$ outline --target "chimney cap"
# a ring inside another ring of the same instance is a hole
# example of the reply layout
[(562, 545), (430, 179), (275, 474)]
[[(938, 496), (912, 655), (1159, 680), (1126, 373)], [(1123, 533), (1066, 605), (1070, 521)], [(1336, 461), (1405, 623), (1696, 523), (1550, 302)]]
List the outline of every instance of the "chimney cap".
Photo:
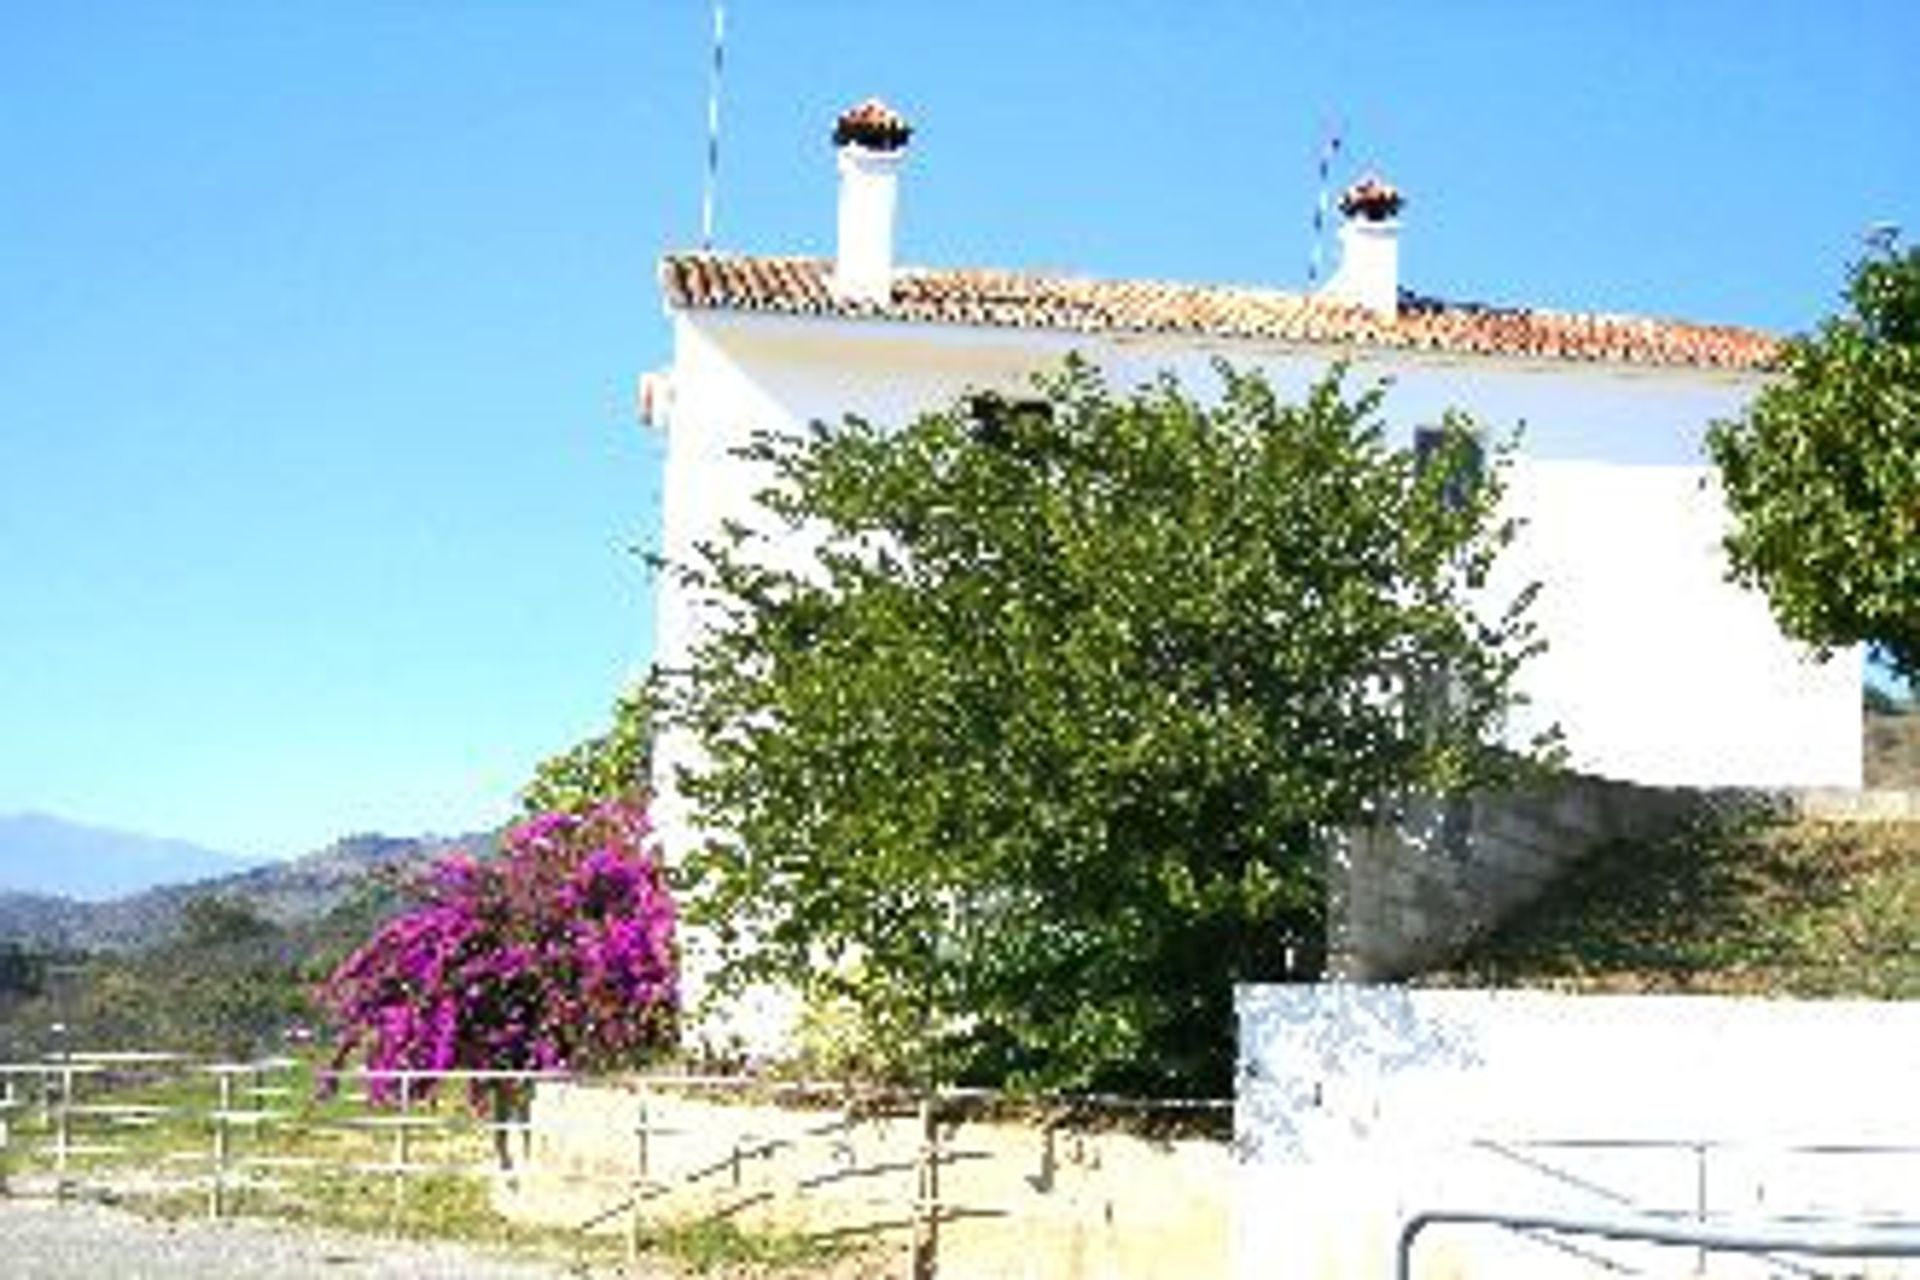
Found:
[(1357, 217), (1369, 222), (1382, 222), (1397, 216), (1405, 201), (1399, 190), (1373, 173), (1368, 173), (1353, 184), (1343, 194), (1338, 205), (1342, 214), (1350, 218)]
[(907, 120), (881, 100), (876, 97), (867, 99), (843, 112), (837, 119), (831, 138), (836, 146), (856, 144), (871, 150), (890, 152), (904, 149), (913, 131)]

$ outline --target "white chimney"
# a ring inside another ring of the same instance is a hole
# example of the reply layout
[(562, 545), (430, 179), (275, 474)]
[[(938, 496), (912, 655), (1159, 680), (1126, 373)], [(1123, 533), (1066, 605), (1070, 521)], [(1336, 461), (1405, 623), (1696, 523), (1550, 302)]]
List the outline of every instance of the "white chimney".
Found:
[(837, 297), (882, 303), (890, 297), (893, 270), (894, 234), (898, 199), (898, 174), (912, 130), (906, 120), (878, 99), (869, 99), (841, 114), (832, 135), (838, 151), (839, 183), (836, 260), (830, 284)]
[(1339, 204), (1344, 220), (1339, 232), (1340, 258), (1336, 271), (1321, 291), (1323, 297), (1364, 307), (1387, 316), (1398, 314), (1398, 213), (1405, 201), (1398, 190), (1370, 173), (1345, 191)]

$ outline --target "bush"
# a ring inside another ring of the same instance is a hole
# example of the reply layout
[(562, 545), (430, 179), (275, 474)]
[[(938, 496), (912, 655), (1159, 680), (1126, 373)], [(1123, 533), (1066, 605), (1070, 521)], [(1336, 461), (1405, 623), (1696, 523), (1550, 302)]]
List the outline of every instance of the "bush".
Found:
[[(523, 1069), (544, 1070), (630, 1064), (673, 1038), (679, 1006), (674, 905), (648, 841), (650, 827), (643, 808), (631, 803), (606, 803), (586, 813), (543, 813), (509, 830), (501, 854), (485, 861), (458, 854), (432, 863), (420, 882), (421, 903), (392, 919), (341, 964), (321, 988), (320, 1001), (339, 1023), (336, 1068), (360, 1052), (373, 1070)], [(396, 1083), (375, 1076), (368, 1093), (376, 1101), (392, 1101)], [(479, 1082), (470, 1092), (475, 1104), (501, 1093)], [(432, 1092), (428, 1081), (415, 1097)]]

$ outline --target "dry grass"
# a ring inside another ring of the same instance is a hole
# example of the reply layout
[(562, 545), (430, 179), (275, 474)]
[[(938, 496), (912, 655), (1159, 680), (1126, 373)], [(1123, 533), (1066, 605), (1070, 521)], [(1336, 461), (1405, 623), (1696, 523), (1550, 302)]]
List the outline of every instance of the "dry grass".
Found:
[(1439, 981), (1617, 991), (1684, 991), (1801, 996), (1920, 997), (1920, 824), (1804, 823), (1771, 826), (1750, 822), (1700, 830), (1664, 842), (1606, 846), (1567, 873), (1543, 898), (1480, 944)]
[(1867, 712), (1864, 721), (1864, 756), (1866, 785), (1871, 788), (1920, 789), (1920, 712), (1890, 715)]

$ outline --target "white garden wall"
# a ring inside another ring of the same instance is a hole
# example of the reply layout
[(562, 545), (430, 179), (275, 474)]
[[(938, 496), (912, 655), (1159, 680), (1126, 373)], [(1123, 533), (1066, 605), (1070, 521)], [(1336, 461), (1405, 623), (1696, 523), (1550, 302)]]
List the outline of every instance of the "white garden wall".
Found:
[[(1237, 1140), (1242, 1161), (1236, 1221), (1237, 1277), (1387, 1277), (1399, 1223), (1421, 1209), (1476, 1208), (1612, 1216), (1631, 1211), (1752, 1217), (1802, 1214), (1920, 1218), (1920, 1152), (1863, 1149), (1920, 1144), (1920, 1004), (1681, 997), (1590, 996), (1333, 985), (1241, 988)], [(1544, 1242), (1484, 1228), (1453, 1228), (1422, 1237), (1417, 1276), (1528, 1277), (1595, 1274), (1595, 1264)], [(1692, 1269), (1692, 1253), (1607, 1244), (1596, 1250), (1615, 1263), (1675, 1275)], [(1758, 1263), (1713, 1259), (1712, 1275), (1768, 1274)]]

